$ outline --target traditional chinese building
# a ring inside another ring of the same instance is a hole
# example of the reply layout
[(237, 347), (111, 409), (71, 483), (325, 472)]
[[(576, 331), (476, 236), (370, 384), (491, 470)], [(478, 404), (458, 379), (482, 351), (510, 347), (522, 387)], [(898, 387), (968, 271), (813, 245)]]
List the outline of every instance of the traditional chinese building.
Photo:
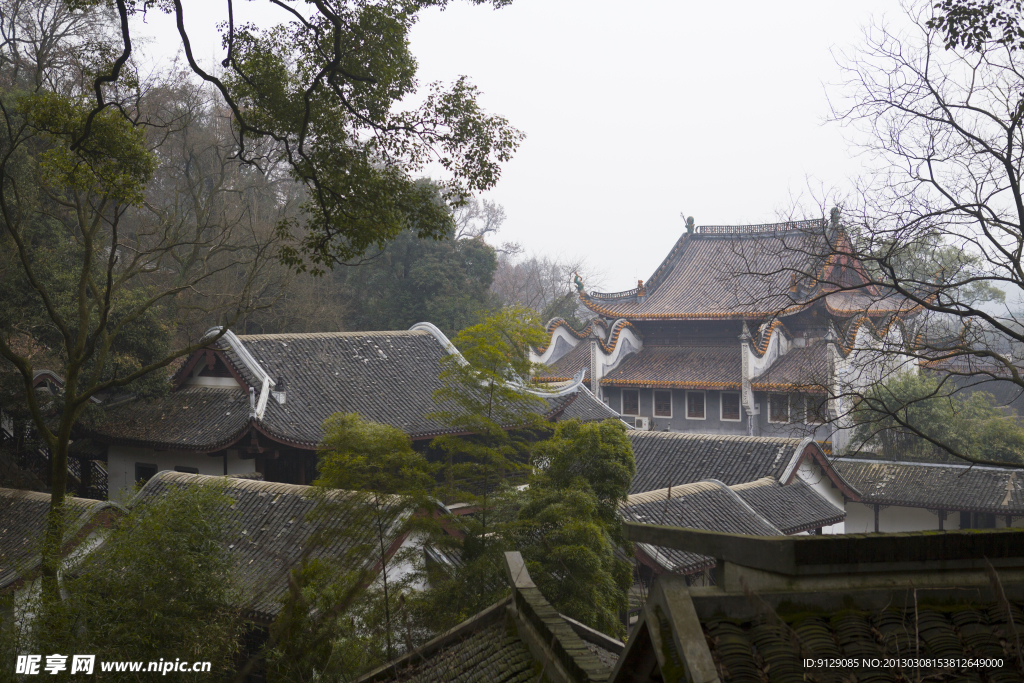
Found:
[[(407, 331), (351, 332), (236, 336), (231, 332), (189, 356), (174, 376), (169, 394), (154, 400), (130, 400), (105, 408), (100, 419), (81, 431), (107, 464), (110, 498), (165, 470), (207, 475), (234, 475), (257, 471), (266, 481), (305, 485), (316, 477), (316, 454), (325, 420), (334, 413), (352, 413), (402, 430), (422, 449), (437, 435), (455, 433), (433, 415), (443, 407), (434, 402), (434, 392), (441, 387), (442, 359), (457, 352), (448, 339), (432, 324), (420, 323)], [(578, 381), (552, 386), (552, 391), (538, 392), (544, 401), (537, 407), (550, 422), (564, 419), (601, 420), (616, 416)]]
[(875, 339), (904, 333), (903, 321), (915, 311), (905, 299), (870, 286), (862, 265), (849, 256), (837, 210), (830, 221), (814, 220), (763, 225), (694, 227), (692, 221), (653, 275), (632, 290), (614, 293), (586, 292), (577, 278), (581, 302), (597, 316), (579, 331), (558, 317), (548, 322), (549, 342), (534, 358), (550, 367), (540, 381), (562, 381), (582, 370), (594, 393), (641, 430), (751, 435), (808, 436), (842, 447), (848, 438), (841, 418), (847, 410), (839, 384), (843, 377), (855, 375), (860, 384), (878, 379), (881, 369), (858, 365), (856, 356)]

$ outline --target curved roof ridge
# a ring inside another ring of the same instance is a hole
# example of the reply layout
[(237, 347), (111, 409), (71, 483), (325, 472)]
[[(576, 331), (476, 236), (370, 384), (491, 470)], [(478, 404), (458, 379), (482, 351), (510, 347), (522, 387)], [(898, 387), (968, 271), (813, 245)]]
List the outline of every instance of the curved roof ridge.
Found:
[(733, 485), (728, 487), (735, 491), (745, 490), (754, 488), (758, 488), (766, 486), (772, 486), (777, 483), (775, 479), (769, 476), (770, 477), (764, 477), (748, 482)]
[(699, 226), (694, 229), (695, 234), (703, 236), (724, 234), (733, 235), (745, 235), (756, 236), (767, 233), (772, 234), (780, 232), (818, 230), (828, 227), (829, 221), (825, 218), (814, 218), (770, 223), (738, 225), (710, 225)]
[(704, 491), (714, 490), (716, 487), (712, 480), (697, 481), (644, 492), (628, 495), (626, 501), (621, 507), (630, 507), (636, 505), (662, 501)]
[(410, 328), (410, 330), (387, 330), (353, 331), (318, 332), (241, 335), (237, 335), (238, 340), (245, 341), (301, 339), (339, 338), (369, 336), (404, 336), (418, 334), (425, 334), (426, 330), (418, 330)]
[(678, 432), (656, 432), (652, 431), (646, 432), (641, 431), (636, 434), (648, 437), (685, 439), (692, 440), (711, 440), (734, 441), (755, 442), (760, 443), (799, 444), (803, 439), (793, 437), (737, 435), (733, 434), (713, 434)]

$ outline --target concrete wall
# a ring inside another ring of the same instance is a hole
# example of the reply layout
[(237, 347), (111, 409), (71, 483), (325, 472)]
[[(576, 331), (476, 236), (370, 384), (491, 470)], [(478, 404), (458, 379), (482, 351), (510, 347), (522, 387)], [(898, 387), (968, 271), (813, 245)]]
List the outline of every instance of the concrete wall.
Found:
[[(110, 445), (108, 452), (107, 470), (108, 472), (109, 500), (123, 502), (135, 484), (135, 463), (155, 464), (158, 471), (171, 470), (178, 466), (197, 468), (200, 474), (209, 475), (224, 475), (224, 457), (212, 457), (205, 454), (187, 451), (155, 451), (151, 449), (114, 445)], [(254, 460), (250, 459), (243, 460), (238, 457), (238, 451), (229, 449), (227, 460), (228, 474), (241, 474), (254, 471)]]

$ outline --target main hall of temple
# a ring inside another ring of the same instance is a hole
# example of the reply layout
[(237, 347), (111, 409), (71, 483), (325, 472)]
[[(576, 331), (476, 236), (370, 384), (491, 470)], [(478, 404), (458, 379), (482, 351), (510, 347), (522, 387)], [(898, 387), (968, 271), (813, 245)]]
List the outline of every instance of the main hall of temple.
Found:
[[(849, 435), (839, 378), (852, 374), (857, 352), (916, 313), (908, 300), (873, 286), (862, 264), (852, 257), (836, 210), (829, 219), (742, 226), (695, 226), (689, 218), (686, 230), (651, 277), (632, 290), (614, 293), (586, 292), (579, 281), (580, 302), (596, 316), (580, 331), (558, 317), (547, 323), (550, 341), (534, 358), (549, 367), (540, 381), (562, 381), (583, 372), (592, 391), (637, 428), (659, 431), (811, 437), (831, 447), (841, 448)], [(867, 382), (879, 373), (860, 367), (855, 374)]]

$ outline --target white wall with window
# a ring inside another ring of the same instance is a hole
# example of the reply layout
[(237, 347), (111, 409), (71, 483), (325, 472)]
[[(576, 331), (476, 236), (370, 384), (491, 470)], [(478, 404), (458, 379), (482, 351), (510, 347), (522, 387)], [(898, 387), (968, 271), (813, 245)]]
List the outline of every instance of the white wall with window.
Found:
[[(224, 474), (224, 456), (214, 456), (191, 451), (158, 451), (151, 449), (112, 444), (109, 448), (107, 465), (108, 475), (109, 499), (115, 501), (122, 500), (131, 493), (134, 486), (139, 479), (147, 480), (158, 471), (168, 470), (218, 476)], [(244, 459), (238, 458), (238, 450), (229, 450), (227, 457), (227, 474), (244, 474), (255, 470), (255, 462), (252, 458)]]

